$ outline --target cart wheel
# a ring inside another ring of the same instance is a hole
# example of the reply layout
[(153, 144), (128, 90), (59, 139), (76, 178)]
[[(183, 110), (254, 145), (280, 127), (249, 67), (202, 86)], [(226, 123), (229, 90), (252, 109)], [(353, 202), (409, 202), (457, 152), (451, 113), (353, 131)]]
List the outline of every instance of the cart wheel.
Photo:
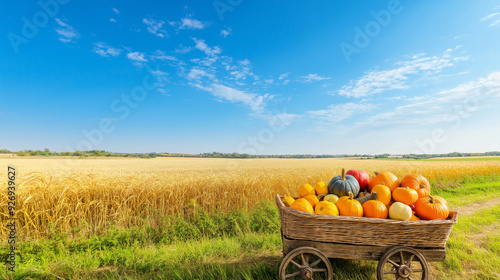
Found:
[(377, 280), (392, 279), (401, 280), (399, 279), (427, 280), (429, 275), (429, 270), (425, 259), (422, 254), (413, 248), (402, 246), (397, 246), (391, 248), (385, 252), (378, 262), (377, 271)]
[(327, 257), (320, 251), (312, 247), (301, 247), (295, 249), (288, 253), (281, 263), (279, 271), (279, 279), (283, 280), (286, 279), (298, 279), (303, 280), (310, 279), (319, 280), (317, 279), (333, 280), (333, 270)]

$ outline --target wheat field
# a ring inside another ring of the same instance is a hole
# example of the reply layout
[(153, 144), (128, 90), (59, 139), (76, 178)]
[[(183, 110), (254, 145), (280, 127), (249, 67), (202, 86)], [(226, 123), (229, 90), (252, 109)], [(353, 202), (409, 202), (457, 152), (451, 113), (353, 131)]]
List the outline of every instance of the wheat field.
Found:
[(500, 174), (500, 161), (397, 161), (342, 159), (230, 159), (174, 158), (138, 159), (132, 158), (99, 158), (87, 159), (65, 158), (0, 158), (0, 165), (5, 167), (0, 179), (2, 186), (0, 208), (2, 225), (0, 235), (4, 238), (7, 234), (6, 220), (7, 216), (7, 166), (14, 166), (17, 172), (16, 181), (18, 187), (16, 201), (18, 229), (19, 238), (37, 238), (45, 236), (49, 230), (64, 231), (83, 225), (86, 230), (94, 230), (111, 225), (126, 227), (143, 223), (154, 223), (163, 215), (182, 214), (186, 204), (195, 203), (208, 211), (225, 211), (250, 207), (262, 200), (272, 200), (275, 194), (294, 195), (301, 184), (329, 180), (340, 173), (342, 168), (366, 170), (372, 177), (374, 172), (390, 171), (401, 179), (404, 175), (415, 173), (422, 174), (435, 184), (439, 180), (454, 179), (468, 176)]

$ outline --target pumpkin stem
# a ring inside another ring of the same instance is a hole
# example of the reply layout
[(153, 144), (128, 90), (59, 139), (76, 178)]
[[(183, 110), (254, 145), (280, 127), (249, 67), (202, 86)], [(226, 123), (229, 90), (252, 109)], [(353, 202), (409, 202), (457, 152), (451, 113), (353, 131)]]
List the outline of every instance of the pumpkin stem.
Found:
[(429, 195), (430, 199), (430, 203), (433, 204), (435, 203), (435, 200), (433, 196), (431, 195)]
[(377, 200), (377, 193), (373, 191), (371, 194), (371, 200)]
[(326, 194), (322, 194), (318, 195), (318, 198), (320, 199), (326, 196)]
[(342, 172), (341, 180), (344, 181), (345, 181), (345, 170), (343, 167)]
[(385, 186), (385, 183), (384, 182), (380, 182), (382, 183), (380, 184)]
[(379, 173), (380, 172), (375, 172), (373, 173), (377, 176)]
[(420, 188), (425, 188), (426, 186), (424, 184), (420, 184)]
[(288, 201), (283, 201), (284, 204), (288, 207), (292, 206), (291, 205)]
[(351, 192), (348, 193), (349, 196), (349, 200), (351, 200), (355, 197), (353, 197), (353, 193)]
[(320, 207), (320, 209), (318, 210), (323, 211), (324, 209), (324, 207)]

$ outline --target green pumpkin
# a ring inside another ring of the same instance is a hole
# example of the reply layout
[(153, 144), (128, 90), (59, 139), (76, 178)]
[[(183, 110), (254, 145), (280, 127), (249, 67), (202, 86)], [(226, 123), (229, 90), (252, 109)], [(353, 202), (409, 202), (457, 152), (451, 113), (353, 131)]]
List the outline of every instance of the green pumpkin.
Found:
[(351, 191), (354, 197), (358, 196), (360, 189), (359, 183), (355, 177), (350, 175), (345, 175), (345, 169), (342, 169), (342, 175), (337, 176), (330, 180), (328, 184), (328, 189), (330, 194), (334, 194), (340, 197), (343, 196), (348, 196)]

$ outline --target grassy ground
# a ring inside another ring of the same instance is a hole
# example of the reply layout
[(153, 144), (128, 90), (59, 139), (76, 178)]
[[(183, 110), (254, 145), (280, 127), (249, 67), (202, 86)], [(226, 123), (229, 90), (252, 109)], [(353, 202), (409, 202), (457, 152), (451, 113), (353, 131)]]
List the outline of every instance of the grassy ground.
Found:
[(459, 157), (445, 158), (447, 157), (441, 158), (420, 159), (399, 158), (374, 158), (374, 160), (389, 161), (498, 161), (500, 160), (500, 156), (495, 156), (497, 157)]
[[(160, 227), (144, 226), (129, 229), (111, 228), (106, 232), (82, 236), (77, 230), (61, 234), (53, 234), (44, 239), (22, 241), (20, 245), (17, 270), (15, 274), (8, 273), (4, 267), (0, 267), (0, 278), (5, 279), (276, 279), (282, 256), (279, 229), (279, 215), (273, 203), (264, 202), (255, 208), (227, 213), (207, 213), (194, 204), (188, 205), (182, 216), (164, 218)], [(435, 182), (433, 193), (447, 199), (452, 209), (464, 210), (464, 215), (459, 214), (459, 223), (455, 225), (447, 244), (447, 257), (445, 262), (431, 264), (432, 279), (500, 279), (500, 176), (487, 176)], [(335, 279), (375, 279), (376, 261), (351, 261), (335, 259), (332, 264), (336, 273)], [(5, 240), (1, 245), (0, 255), (3, 259), (7, 252)]]

